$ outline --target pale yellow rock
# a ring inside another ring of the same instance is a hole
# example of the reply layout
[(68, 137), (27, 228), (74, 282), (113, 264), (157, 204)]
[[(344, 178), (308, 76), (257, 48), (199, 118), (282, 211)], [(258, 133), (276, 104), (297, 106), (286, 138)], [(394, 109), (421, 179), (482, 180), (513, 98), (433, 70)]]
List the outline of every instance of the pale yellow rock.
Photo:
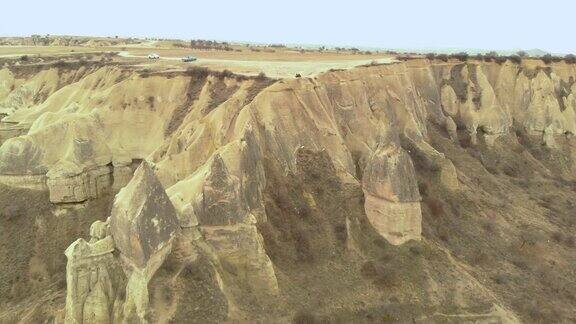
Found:
[(419, 241), (421, 238), (422, 227), (421, 223), (422, 219), (420, 202), (394, 202), (388, 201), (376, 196), (371, 195), (369, 192), (365, 192), (365, 209), (367, 217), (378, 233), (384, 237), (388, 242), (394, 245), (399, 245), (411, 240), (415, 240)]
[(151, 165), (147, 161), (143, 161), (136, 171), (130, 183), (117, 194), (114, 201), (110, 218), (110, 232), (115, 241), (117, 249), (121, 252), (125, 259), (130, 261), (137, 268), (145, 267), (150, 259), (173, 239), (179, 229), (176, 211), (155, 175)]
[(458, 141), (457, 126), (453, 119), (449, 116), (446, 116), (445, 121), (445, 127), (447, 132), (448, 132), (450, 139), (456, 142)]
[(172, 243), (180, 228), (178, 222), (176, 211), (150, 165), (147, 161), (143, 161), (136, 171), (131, 181), (116, 195), (110, 218), (110, 232), (120, 253), (120, 258), (128, 280), (126, 288), (126, 298), (123, 308), (123, 315), (127, 321), (147, 322), (147, 315), (150, 311), (149, 304), (148, 283), (171, 251)]
[(426, 168), (435, 171), (439, 183), (449, 189), (454, 190), (459, 189), (459, 182), (456, 169), (451, 160), (446, 158), (444, 154), (439, 152), (426, 142), (418, 139), (414, 140), (414, 139), (407, 138), (407, 144), (408, 142), (412, 154), (417, 155), (419, 159), (424, 163)]
[(115, 317), (114, 306), (120, 297), (119, 290), (123, 289), (124, 276), (119, 263), (112, 254), (114, 250), (114, 240), (106, 234), (105, 223), (94, 223), (91, 229), (93, 235), (90, 244), (82, 239), (78, 239), (68, 247), (65, 253), (68, 259), (66, 281), (67, 279), (66, 312), (66, 323), (76, 324), (85, 323), (112, 323)]
[(50, 194), (50, 201), (54, 203), (59, 203), (82, 202), (92, 198), (96, 198), (105, 193), (109, 192), (112, 186), (112, 169), (108, 166), (98, 167), (94, 169), (83, 171), (77, 166), (70, 163), (62, 163), (57, 165), (47, 173), (47, 184)]
[(546, 127), (543, 132), (543, 144), (547, 146), (547, 147), (554, 148), (556, 147), (556, 143), (554, 137), (554, 132), (552, 127), (551, 125), (547, 127)]
[(398, 245), (410, 240), (419, 240), (421, 233), (421, 223), (420, 196), (411, 159), (403, 149), (396, 145), (379, 145), (369, 159), (363, 177), (363, 187), (365, 195), (365, 209), (368, 219), (377, 231), (381, 235), (394, 245)]
[(451, 160), (447, 158), (443, 158), (439, 163), (440, 167), (439, 176), (441, 184), (447, 188), (453, 190), (459, 189), (459, 182), (456, 169)]
[(458, 112), (459, 106), (459, 104), (458, 99), (452, 87), (448, 85), (444, 85), (441, 89), (441, 93), (442, 105), (444, 109), (445, 112), (450, 116), (456, 116)]
[(214, 249), (220, 260), (224, 261), (234, 266), (238, 277), (241, 278), (241, 284), (247, 286), (252, 291), (256, 292), (258, 296), (263, 297), (277, 295), (279, 292), (278, 284), (272, 263), (266, 254), (264, 249), (263, 240), (255, 225), (251, 224), (238, 224), (227, 226), (200, 226), (201, 230), (206, 240)]

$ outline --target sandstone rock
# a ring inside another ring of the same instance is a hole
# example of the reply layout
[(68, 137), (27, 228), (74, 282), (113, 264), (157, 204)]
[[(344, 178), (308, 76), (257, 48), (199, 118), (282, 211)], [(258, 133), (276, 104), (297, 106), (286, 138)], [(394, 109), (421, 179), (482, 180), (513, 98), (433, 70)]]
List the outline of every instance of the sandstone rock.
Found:
[(112, 189), (114, 191), (118, 191), (129, 183), (133, 174), (132, 173), (132, 168), (129, 166), (118, 165), (113, 167), (113, 171), (112, 178), (113, 178)]
[[(480, 126), (484, 134), (490, 135), (486, 140), (489, 145), (499, 135), (506, 133), (512, 124), (512, 118), (510, 112), (507, 107), (502, 105), (491, 83), (489, 82), (488, 77), (479, 64), (461, 64), (450, 67), (443, 79), (443, 84), (440, 90), (441, 94), (442, 106), (446, 114), (453, 118), (457, 118), (458, 124), (462, 125), (470, 131), (472, 145), (477, 145), (476, 130)], [(452, 125), (445, 126), (452, 128)]]
[(0, 174), (6, 174), (13, 175), (18, 174), (22, 175), (31, 174), (41, 174), (46, 173), (47, 167), (42, 162), (43, 152), (41, 148), (28, 138), (24, 137), (17, 137), (6, 140), (0, 148)]
[(409, 155), (398, 145), (394, 144), (390, 145), (379, 145), (368, 160), (367, 165), (363, 174), (363, 189), (375, 196), (394, 202), (415, 202), (421, 199), (419, 193), (413, 165)]
[(495, 146), (494, 145), (495, 141), (500, 137), (500, 134), (492, 134), (484, 133), (483, 136), (484, 143), (489, 147)]
[(194, 206), (199, 206), (200, 202), (196, 201), (188, 203), (180, 193), (176, 193), (170, 198), (177, 211), (180, 226), (183, 228), (188, 228), (197, 226), (199, 224), (198, 221), (195, 210), (194, 211)]
[(255, 216), (259, 223), (265, 223), (267, 219), (264, 205), (263, 192), (266, 186), (266, 177), (262, 161), (263, 161), (262, 147), (251, 124), (249, 125), (241, 141), (241, 151), (239, 164), (240, 174), (239, 176), (240, 180), (241, 196), (249, 212)]
[(451, 160), (447, 158), (442, 158), (439, 162), (440, 169), (439, 174), (440, 183), (447, 188), (453, 190), (459, 189), (460, 187), (456, 169)]
[(121, 291), (124, 286), (124, 277), (120, 264), (113, 255), (114, 248), (114, 242), (111, 236), (107, 235), (107, 224), (102, 222), (95, 222), (91, 227), (91, 239), (89, 243), (83, 239), (79, 239), (70, 245), (65, 252), (68, 259), (67, 270), (66, 323), (114, 323), (119, 315), (119, 306), (121, 302)]
[(455, 92), (453, 88), (448, 85), (444, 85), (441, 89), (441, 100), (444, 111), (448, 116), (456, 116), (458, 112), (459, 106), (459, 102)]
[(112, 190), (116, 192), (128, 184), (132, 177), (133, 171), (131, 165), (133, 160), (126, 155), (117, 154), (114, 159), (112, 163), (113, 169), (113, 176), (112, 174), (113, 179)]
[(420, 196), (412, 162), (409, 155), (399, 146), (395, 144), (387, 145), (380, 144), (368, 159), (362, 180), (364, 190), (375, 196), (391, 201), (397, 202), (420, 201)]
[(422, 219), (420, 202), (393, 202), (365, 193), (365, 210), (368, 218), (378, 233), (384, 237), (388, 242), (394, 245), (399, 245), (411, 240), (420, 240), (422, 231)]
[(449, 116), (446, 116), (445, 121), (445, 127), (447, 132), (448, 132), (450, 139), (456, 142), (458, 141), (457, 126), (453, 119)]
[(416, 140), (405, 138), (405, 141), (412, 155), (416, 156), (424, 168), (434, 172), (439, 183), (449, 189), (454, 190), (459, 189), (459, 182), (456, 169), (451, 160), (446, 158), (444, 154), (439, 152), (426, 142), (420, 139)]
[(391, 243), (397, 245), (413, 239), (419, 241), (421, 233), (421, 223), (420, 196), (411, 159), (403, 149), (396, 145), (379, 145), (368, 160), (363, 179), (363, 187), (365, 195), (365, 209), (368, 219), (377, 231)]
[(90, 234), (91, 238), (90, 243), (93, 243), (99, 240), (103, 239), (109, 235), (109, 217), (108, 220), (105, 222), (100, 221), (96, 221), (91, 225), (90, 230)]
[(240, 284), (247, 287), (259, 296), (263, 298), (267, 296), (275, 295), (279, 293), (278, 283), (272, 263), (264, 249), (263, 240), (255, 225), (251, 224), (237, 224), (228, 226), (200, 226), (201, 230), (207, 242), (212, 245), (221, 262), (225, 262), (234, 268), (235, 274), (240, 280)]
[(211, 165), (209, 174), (206, 179), (202, 191), (202, 197), (197, 215), (200, 224), (205, 225), (227, 225), (245, 221), (248, 212), (246, 208), (246, 204), (243, 200), (240, 191), (239, 180), (228, 172), (226, 165), (220, 155), (215, 155)]
[(114, 238), (117, 247), (124, 257), (138, 267), (144, 267), (153, 255), (169, 243), (176, 233), (179, 227), (175, 209), (155, 175), (149, 163), (144, 161), (136, 171), (131, 182), (117, 194), (112, 208), (110, 224), (111, 228), (111, 233)]
[(478, 145), (478, 139), (477, 130), (478, 129), (474, 128), (470, 131), (470, 145), (474, 146)]
[(58, 164), (47, 173), (47, 184), (50, 194), (50, 201), (54, 203), (63, 203), (82, 202), (92, 198), (96, 198), (100, 196), (104, 193), (110, 191), (112, 184), (112, 177), (111, 170), (109, 166), (98, 167), (90, 170), (82, 170), (79, 166), (65, 161)]
[(116, 195), (110, 219), (110, 228), (118, 249), (124, 270), (128, 278), (126, 289), (126, 299), (123, 309), (125, 320), (131, 321), (146, 322), (149, 309), (148, 283), (171, 250), (172, 242), (179, 229), (176, 211), (149, 163), (144, 160), (136, 171), (130, 183)]
[(89, 193), (87, 175), (77, 166), (71, 163), (62, 163), (57, 165), (47, 173), (47, 184), (50, 194), (50, 201), (55, 203), (80, 202), (87, 200), (91, 194)]
[(546, 127), (543, 132), (543, 139), (542, 137), (543, 144), (550, 148), (555, 148), (556, 146), (555, 138), (554, 137), (554, 133), (552, 125), (550, 125)]

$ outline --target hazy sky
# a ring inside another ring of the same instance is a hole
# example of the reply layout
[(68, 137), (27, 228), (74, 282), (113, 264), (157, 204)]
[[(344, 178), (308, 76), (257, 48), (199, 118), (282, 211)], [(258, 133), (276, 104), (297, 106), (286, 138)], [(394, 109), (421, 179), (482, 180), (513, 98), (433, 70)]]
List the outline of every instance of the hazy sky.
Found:
[(394, 48), (447, 48), (526, 49), (538, 48), (553, 52), (576, 52), (576, 40), (574, 31), (576, 0), (517, 1), (503, 0), (454, 1), (450, 0), (408, 0), (374, 1), (361, 0), (335, 1), (294, 0), (282, 1), (262, 1), (248, 0), (220, 1), (216, 0), (192, 1), (159, 0), (153, 1), (103, 0), (80, 1), (47, 0), (3, 0), (0, 6), (0, 36), (50, 34), (157, 37), (190, 39), (195, 38), (240, 41), (337, 45)]

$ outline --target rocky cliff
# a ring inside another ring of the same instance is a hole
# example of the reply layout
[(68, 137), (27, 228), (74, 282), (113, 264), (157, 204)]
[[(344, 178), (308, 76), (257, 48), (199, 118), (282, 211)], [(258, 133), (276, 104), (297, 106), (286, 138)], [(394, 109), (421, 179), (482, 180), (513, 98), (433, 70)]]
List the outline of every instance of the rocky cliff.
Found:
[[(243, 77), (195, 69), (184, 72), (149, 71), (121, 65), (47, 66), (32, 74), (11, 67), (0, 70), (0, 107), (6, 114), (0, 125), (4, 130), (0, 150), (0, 182), (9, 190), (48, 192), (51, 203), (86, 203), (117, 193), (110, 218), (101, 234), (91, 234), (94, 242), (76, 241), (68, 248), (68, 293), (65, 314), (54, 312), (57, 320), (103, 322), (120, 317), (156, 322), (170, 319), (187, 321), (346, 319), (429, 321), (497, 320), (505, 322), (551, 318), (575, 320), (573, 286), (574, 239), (570, 231), (576, 223), (569, 217), (574, 182), (573, 135), (576, 131), (575, 66), (559, 63), (552, 66), (526, 60), (522, 64), (469, 62), (432, 63), (423, 59), (330, 72), (312, 78), (277, 80)], [(95, 293), (80, 292), (69, 279), (81, 275), (75, 264), (97, 256), (100, 265), (96, 267)], [(519, 304), (519, 291), (537, 291), (558, 297), (539, 300), (539, 306)], [(117, 291), (126, 291), (121, 303), (116, 301)], [(5, 314), (21, 314), (7, 304)], [(29, 279), (12, 278), (12, 287)], [(134, 167), (143, 163), (130, 184)]]

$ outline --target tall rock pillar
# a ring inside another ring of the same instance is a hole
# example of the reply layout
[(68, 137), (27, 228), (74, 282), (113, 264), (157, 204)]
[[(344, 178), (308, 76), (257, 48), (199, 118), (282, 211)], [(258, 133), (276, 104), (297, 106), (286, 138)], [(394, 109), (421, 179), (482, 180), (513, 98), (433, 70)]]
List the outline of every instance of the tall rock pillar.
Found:
[(170, 253), (173, 240), (179, 229), (178, 221), (175, 209), (148, 162), (144, 161), (135, 172), (134, 177), (117, 195), (115, 199), (110, 220), (111, 234), (120, 253), (120, 259), (128, 280), (126, 291), (126, 299), (124, 305), (124, 318), (129, 321), (134, 320), (141, 322), (147, 322), (149, 297), (148, 290), (148, 283), (154, 274), (162, 264), (166, 256)]

